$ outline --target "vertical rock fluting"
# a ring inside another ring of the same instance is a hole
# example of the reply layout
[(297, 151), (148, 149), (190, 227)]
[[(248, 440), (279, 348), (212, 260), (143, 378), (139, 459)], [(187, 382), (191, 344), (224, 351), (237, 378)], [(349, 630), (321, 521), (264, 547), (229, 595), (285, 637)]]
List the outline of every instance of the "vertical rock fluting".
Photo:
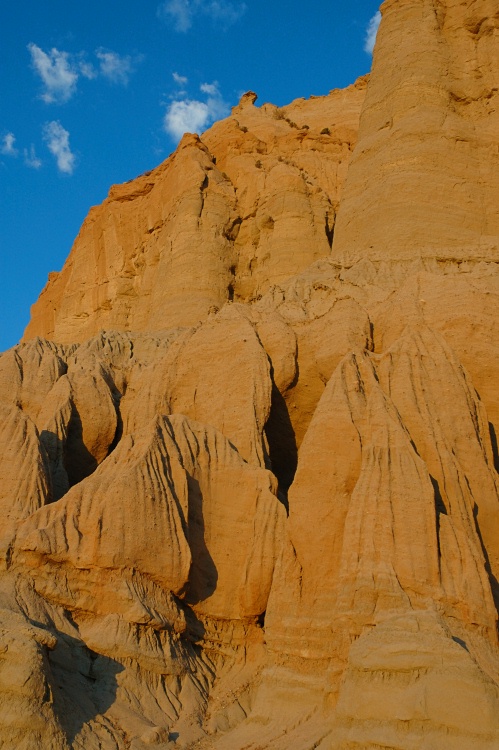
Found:
[(458, 2), (451, 0), (386, 0), (381, 7), (383, 16), (376, 45), (371, 79), (361, 119), (358, 145), (350, 167), (335, 232), (334, 257), (348, 265), (365, 257), (375, 261), (410, 260), (417, 258), (499, 260), (499, 153), (497, 139), (499, 128), (499, 15), (494, 1)]
[[(274, 672), (267, 677), (274, 693), (277, 682), (288, 686), (285, 704), (299, 710), (312, 686), (335, 708), (327, 747), (386, 746), (396, 738), (399, 748), (413, 748), (434, 741), (438, 747), (493, 747), (499, 726), (497, 721), (499, 664), (497, 644), (497, 552), (499, 520), (499, 489), (485, 411), (457, 360), (441, 339), (428, 329), (409, 330), (383, 355), (351, 354), (338, 366), (319, 403), (300, 450), (297, 473), (289, 494), (288, 534), (267, 611), (266, 636)], [(445, 684), (474, 697), (449, 708), (437, 697)], [(265, 716), (287, 715), (277, 700), (270, 710), (261, 708)]]
[(214, 125), (201, 139), (187, 133), (172, 156), (151, 172), (122, 185), (113, 186), (103, 204), (90, 210), (61, 273), (50, 273), (48, 283), (33, 308), (25, 339), (38, 335), (69, 343), (84, 341), (102, 329), (141, 331), (157, 331), (196, 324), (228, 302), (256, 300), (273, 285), (305, 269), (310, 263), (329, 254), (340, 195), (357, 134), (358, 122), (367, 82), (364, 77), (344, 91), (332, 91), (328, 96), (297, 100), (282, 109), (270, 104), (254, 107), (256, 95), (244, 97), (230, 118)]

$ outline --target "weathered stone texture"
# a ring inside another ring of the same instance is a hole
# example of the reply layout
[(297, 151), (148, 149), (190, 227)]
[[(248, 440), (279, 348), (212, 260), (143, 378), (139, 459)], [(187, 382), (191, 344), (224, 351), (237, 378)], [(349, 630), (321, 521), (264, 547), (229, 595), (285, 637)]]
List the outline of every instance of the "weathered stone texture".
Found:
[(186, 135), (173, 155), (152, 172), (113, 189), (101, 206), (91, 209), (61, 274), (52, 274), (37, 303), (22, 343), (0, 356), (0, 746), (28, 750), (144, 750), (151, 747), (208, 750), (496, 750), (499, 745), (499, 349), (499, 157), (498, 145), (499, 15), (492, 0), (386, 0), (372, 74), (344, 90), (278, 107), (256, 104), (250, 91), (228, 117), (201, 136)]

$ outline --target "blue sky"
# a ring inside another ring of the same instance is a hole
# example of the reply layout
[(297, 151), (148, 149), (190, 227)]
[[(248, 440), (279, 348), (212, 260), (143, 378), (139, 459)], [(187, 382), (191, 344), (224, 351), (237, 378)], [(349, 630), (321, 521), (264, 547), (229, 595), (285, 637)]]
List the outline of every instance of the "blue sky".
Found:
[[(18, 4), (3, 2), (0, 8), (0, 254), (2, 285), (0, 301), (0, 352), (17, 343), (29, 319), (29, 309), (46, 283), (48, 271), (60, 270), (90, 206), (102, 202), (111, 184), (126, 181), (159, 164), (174, 148), (183, 130), (203, 131), (216, 119), (226, 116), (244, 91), (251, 89), (259, 94), (258, 105), (268, 101), (281, 106), (298, 97), (324, 94), (333, 88), (346, 86), (371, 68), (371, 57), (366, 40), (371, 19), (377, 18), (379, 0), (359, 0), (355, 2), (232, 0), (87, 0), (83, 3), (64, 0), (21, 0)], [(377, 26), (371, 22), (371, 38)]]

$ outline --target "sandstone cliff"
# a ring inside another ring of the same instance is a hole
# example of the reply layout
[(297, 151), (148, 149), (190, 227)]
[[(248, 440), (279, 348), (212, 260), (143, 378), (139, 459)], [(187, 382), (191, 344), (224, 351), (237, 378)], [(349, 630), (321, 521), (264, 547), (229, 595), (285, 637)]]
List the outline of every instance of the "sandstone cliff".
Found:
[(92, 209), (60, 274), (50, 274), (22, 343), (0, 356), (1, 527), (0, 540), (0, 747), (28, 750), (145, 750), (150, 747), (231, 750), (496, 750), (499, 745), (499, 371), (498, 142), (499, 14), (490, 1), (386, 0), (372, 74), (345, 90), (278, 108), (245, 95), (230, 117), (199, 137), (186, 135), (174, 154), (155, 170), (111, 191), (103, 205)]
[(194, 325), (230, 300), (249, 302), (259, 298), (270, 286), (304, 270), (312, 262), (330, 255), (336, 212), (358, 130), (358, 122), (366, 88), (366, 78), (343, 91), (333, 91), (329, 96), (292, 102), (288, 107), (254, 106), (257, 94), (246, 93), (230, 118), (214, 125), (202, 138), (186, 134), (175, 153), (154, 171), (126, 184), (112, 187), (106, 202), (90, 211), (61, 274), (52, 274), (33, 311), (25, 338), (41, 335), (63, 342), (81, 342), (101, 329), (145, 331), (160, 331), (180, 325)]
[(338, 219), (337, 257), (348, 264), (367, 257), (374, 261), (398, 259), (409, 260), (417, 257), (470, 261), (499, 261), (499, 210), (497, 199), (499, 188), (499, 97), (497, 84), (499, 17), (495, 0), (455, 2), (451, 0), (386, 0), (382, 5), (383, 17), (374, 57), (372, 81), (362, 114), (359, 141)]

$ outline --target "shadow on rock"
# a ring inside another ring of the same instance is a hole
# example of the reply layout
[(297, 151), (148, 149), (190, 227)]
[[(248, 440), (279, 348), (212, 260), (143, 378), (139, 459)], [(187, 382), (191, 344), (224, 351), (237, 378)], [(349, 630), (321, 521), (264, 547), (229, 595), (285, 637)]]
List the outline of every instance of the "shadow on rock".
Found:
[(188, 539), (192, 556), (192, 560), (186, 592), (186, 601), (190, 604), (196, 604), (212, 595), (216, 589), (218, 580), (218, 572), (207, 546), (205, 538), (205, 525), (203, 507), (203, 496), (199, 483), (195, 478), (188, 476), (189, 499), (188, 522)]
[(285, 400), (274, 383), (272, 387), (271, 408), (268, 420), (265, 427), (265, 433), (267, 438), (272, 471), (279, 481), (279, 500), (285, 498), (284, 502), (287, 510), (287, 492), (293, 481), (297, 467), (298, 453), (295, 435)]
[(103, 715), (115, 703), (118, 684), (116, 676), (125, 669), (120, 663), (106, 656), (100, 655), (88, 649), (82, 641), (62, 633), (57, 633), (58, 643), (54, 651), (48, 655), (53, 678), (54, 708), (61, 726), (71, 745), (86, 724)]

